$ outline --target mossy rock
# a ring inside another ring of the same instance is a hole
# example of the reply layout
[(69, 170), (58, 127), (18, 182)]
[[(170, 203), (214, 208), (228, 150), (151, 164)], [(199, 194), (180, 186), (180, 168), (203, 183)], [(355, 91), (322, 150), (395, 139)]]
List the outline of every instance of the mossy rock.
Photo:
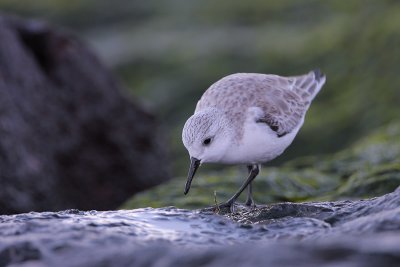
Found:
[[(393, 123), (367, 136), (349, 148), (334, 154), (321, 157), (305, 157), (292, 160), (279, 168), (271, 167), (265, 167), (254, 183), (254, 197), (257, 203), (269, 203), (283, 201), (328, 200), (347, 198), (356, 198), (376, 196), (393, 191), (400, 183), (400, 123)], [(224, 171), (203, 174), (200, 170), (195, 178), (189, 195), (183, 196), (183, 190), (186, 178), (180, 177), (160, 186), (138, 194), (124, 204), (122, 208), (128, 208), (174, 206), (181, 208), (199, 208), (214, 205), (216, 200), (219, 203), (227, 199), (238, 189), (247, 173), (230, 168)], [(244, 200), (245, 193), (243, 193), (240, 201)]]
[[(236, 192), (246, 177), (246, 172), (235, 172), (230, 170), (217, 172), (210, 174), (201, 174), (201, 171), (194, 180), (190, 192), (187, 196), (182, 195), (186, 179), (185, 177), (179, 177), (167, 183), (136, 195), (122, 207), (127, 208), (153, 207), (174, 206), (181, 208), (198, 208), (213, 205), (217, 202), (223, 202)], [(276, 168), (265, 168), (254, 183), (254, 187), (253, 191), (255, 200), (259, 203), (271, 203), (277, 201), (302, 200), (325, 193), (337, 188), (339, 179), (332, 179), (324, 174), (311, 169), (296, 170), (285, 168), (280, 169)], [(241, 197), (240, 201), (244, 201), (245, 191)]]

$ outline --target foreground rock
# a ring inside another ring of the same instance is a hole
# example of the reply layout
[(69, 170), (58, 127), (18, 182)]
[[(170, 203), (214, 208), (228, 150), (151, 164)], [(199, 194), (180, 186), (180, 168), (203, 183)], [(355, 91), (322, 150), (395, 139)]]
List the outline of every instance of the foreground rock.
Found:
[(400, 187), (395, 192), (373, 199), (354, 201), (321, 202), (298, 204), (286, 203), (260, 207), (248, 211), (237, 205), (238, 213), (226, 216), (218, 215), (212, 212), (183, 210), (174, 208), (126, 210), (102, 212), (82, 212), (75, 210), (60, 212), (31, 213), (0, 217), (0, 232), (1, 236), (0, 251), (1, 266), (12, 263), (40, 266), (245, 266), (336, 266), (398, 266), (400, 259)]
[(67, 33), (38, 21), (28, 21), (0, 15), (0, 185), (0, 213), (7, 213), (74, 208), (85, 209), (114, 209), (133, 194), (167, 179), (166, 162), (163, 143), (155, 119), (139, 105), (128, 100), (121, 91), (121, 87), (107, 69), (100, 64), (97, 59), (79, 40)]

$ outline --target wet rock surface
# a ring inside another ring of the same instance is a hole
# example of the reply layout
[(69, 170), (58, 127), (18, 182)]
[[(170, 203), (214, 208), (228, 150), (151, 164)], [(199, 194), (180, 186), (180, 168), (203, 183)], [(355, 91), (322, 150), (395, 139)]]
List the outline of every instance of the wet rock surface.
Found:
[(0, 217), (0, 266), (14, 263), (38, 266), (242, 266), (246, 265), (261, 266), (268, 264), (281, 266), (398, 266), (400, 259), (400, 187), (395, 192), (379, 197), (366, 200), (304, 203), (300, 204), (283, 203), (249, 209), (238, 205), (234, 214), (217, 214), (211, 211), (199, 210), (193, 211), (173, 208), (145, 209), (111, 211), (102, 212), (70, 210), (58, 212), (27, 213)]
[(167, 160), (164, 143), (155, 117), (138, 104), (130, 100), (123, 92), (123, 88), (113, 76), (99, 61), (86, 46), (71, 33), (37, 20), (26, 20), (0, 14), (0, 181), (2, 188), (0, 195), (0, 214), (76, 208), (85, 210), (96, 209), (115, 209), (131, 195), (168, 179)]

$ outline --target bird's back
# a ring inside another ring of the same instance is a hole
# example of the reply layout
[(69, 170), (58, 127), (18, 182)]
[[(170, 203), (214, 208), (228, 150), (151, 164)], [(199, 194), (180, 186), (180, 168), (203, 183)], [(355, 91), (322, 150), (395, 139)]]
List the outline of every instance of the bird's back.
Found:
[(304, 116), (311, 102), (321, 88), (325, 81), (325, 76), (321, 74), (317, 69), (304, 75), (288, 77), (284, 77), (276, 75), (251, 73), (239, 73), (226, 76), (215, 83), (206, 91), (198, 102), (196, 108), (195, 113), (204, 109), (212, 107), (220, 110), (224, 112), (228, 119), (235, 121), (244, 121), (248, 107), (258, 107), (264, 112), (266, 122), (279, 124), (281, 133), (288, 132), (296, 126)]

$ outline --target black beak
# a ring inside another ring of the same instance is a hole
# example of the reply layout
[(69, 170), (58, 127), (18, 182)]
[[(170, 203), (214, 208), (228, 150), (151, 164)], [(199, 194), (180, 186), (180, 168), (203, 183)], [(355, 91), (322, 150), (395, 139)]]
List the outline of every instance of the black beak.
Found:
[(189, 169), (187, 181), (185, 187), (184, 193), (185, 195), (189, 192), (191, 184), (191, 183), (196, 172), (199, 166), (201, 161), (199, 159), (192, 157), (189, 159), (191, 160), (190, 164), (190, 168)]

